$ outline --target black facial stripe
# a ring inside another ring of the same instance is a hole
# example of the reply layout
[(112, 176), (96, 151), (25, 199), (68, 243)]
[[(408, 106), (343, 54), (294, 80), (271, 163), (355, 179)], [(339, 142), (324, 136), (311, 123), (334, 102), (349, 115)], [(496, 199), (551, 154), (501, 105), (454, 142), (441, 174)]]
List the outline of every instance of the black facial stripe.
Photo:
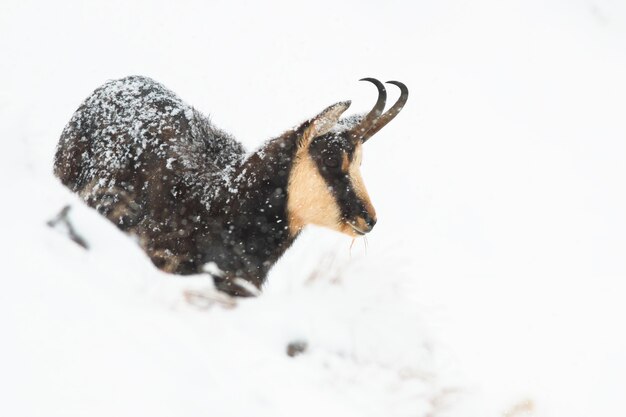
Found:
[(326, 183), (340, 210), (342, 218), (347, 220), (356, 218), (366, 212), (365, 204), (361, 198), (359, 198), (348, 174), (340, 174), (332, 173), (318, 164), (318, 170)]
[[(343, 220), (351, 220), (367, 213), (365, 203), (357, 194), (348, 172), (342, 172), (344, 157), (347, 156), (349, 162), (352, 163), (355, 156), (355, 149), (354, 145), (345, 135), (339, 134), (330, 134), (325, 136), (316, 138), (313, 140), (309, 148), (310, 155), (314, 161), (320, 174), (329, 188), (339, 208)], [(337, 159), (338, 164), (329, 164), (324, 162), (329, 158)]]
[(356, 193), (349, 176), (345, 176), (341, 181), (335, 181), (335, 185), (333, 187), (332, 193), (339, 206), (343, 219), (353, 219), (363, 214), (366, 210), (363, 202)]

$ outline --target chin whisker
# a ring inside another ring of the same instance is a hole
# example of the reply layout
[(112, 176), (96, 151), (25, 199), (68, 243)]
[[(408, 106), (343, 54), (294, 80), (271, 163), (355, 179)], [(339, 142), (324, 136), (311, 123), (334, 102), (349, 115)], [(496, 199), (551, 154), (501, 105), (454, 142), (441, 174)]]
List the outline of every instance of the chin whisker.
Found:
[(349, 254), (351, 258), (352, 255), (352, 249), (356, 240), (356, 238), (352, 238), (351, 245), (350, 243), (349, 250)]

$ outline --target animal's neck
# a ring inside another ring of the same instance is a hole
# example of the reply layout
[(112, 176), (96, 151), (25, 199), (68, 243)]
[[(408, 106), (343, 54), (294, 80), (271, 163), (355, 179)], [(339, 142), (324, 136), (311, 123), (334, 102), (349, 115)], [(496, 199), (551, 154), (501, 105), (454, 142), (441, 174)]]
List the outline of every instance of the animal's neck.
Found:
[(232, 191), (227, 192), (227, 201), (223, 208), (228, 230), (228, 239), (231, 247), (241, 261), (241, 265), (231, 265), (246, 279), (260, 286), (270, 268), (290, 246), (296, 237), (289, 229), (287, 211), (287, 197), (289, 178), (295, 154), (295, 144), (288, 134), (269, 142), (249, 157), (239, 168), (231, 186)]

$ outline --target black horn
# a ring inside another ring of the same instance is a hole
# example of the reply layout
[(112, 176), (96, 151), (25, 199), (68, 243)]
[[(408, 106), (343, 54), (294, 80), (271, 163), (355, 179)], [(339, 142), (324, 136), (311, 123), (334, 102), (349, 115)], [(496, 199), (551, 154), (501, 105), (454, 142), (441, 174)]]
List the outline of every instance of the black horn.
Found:
[(408, 98), (408, 88), (402, 83), (398, 81), (389, 81), (386, 83), (395, 85), (399, 87), (401, 91), (400, 97), (392, 107), (381, 116), (377, 118), (367, 132), (363, 135), (361, 140), (364, 142), (368, 140), (372, 136), (375, 134), (393, 119), (401, 111), (405, 104)]
[(368, 131), (371, 129), (376, 121), (381, 115), (384, 109), (386, 102), (386, 90), (384, 85), (379, 80), (372, 78), (364, 78), (359, 81), (368, 81), (374, 84), (378, 90), (379, 95), (376, 103), (372, 109), (357, 126), (352, 129), (351, 134), (353, 141), (363, 140)]

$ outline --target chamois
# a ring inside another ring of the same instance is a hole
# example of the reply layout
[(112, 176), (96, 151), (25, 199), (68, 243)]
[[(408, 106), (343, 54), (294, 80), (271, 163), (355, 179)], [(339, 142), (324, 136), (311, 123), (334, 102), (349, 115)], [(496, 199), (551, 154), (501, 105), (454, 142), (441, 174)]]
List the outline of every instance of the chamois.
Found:
[(408, 89), (401, 82), (389, 81), (401, 89), (400, 99), (385, 113), (386, 91), (382, 82), (372, 78), (364, 78), (378, 88), (378, 100), (370, 113), (339, 119), (350, 105), (350, 101), (339, 102), (328, 107), (316, 116), (266, 143), (249, 155), (235, 138), (214, 126), (208, 118), (180, 100), (175, 94), (148, 77), (132, 76), (110, 81), (97, 89), (83, 102), (62, 132), (54, 159), (54, 174), (68, 187), (122, 230), (134, 236), (156, 267), (170, 273), (186, 275), (203, 272), (208, 263), (214, 263), (220, 269), (213, 277), (217, 288), (232, 295), (243, 296), (250, 295), (248, 284), (260, 289), (270, 268), (291, 245), (305, 225), (314, 224), (327, 227), (352, 236), (361, 236), (371, 231), (376, 221), (376, 214), (360, 175), (362, 144), (397, 115), (407, 101)]

